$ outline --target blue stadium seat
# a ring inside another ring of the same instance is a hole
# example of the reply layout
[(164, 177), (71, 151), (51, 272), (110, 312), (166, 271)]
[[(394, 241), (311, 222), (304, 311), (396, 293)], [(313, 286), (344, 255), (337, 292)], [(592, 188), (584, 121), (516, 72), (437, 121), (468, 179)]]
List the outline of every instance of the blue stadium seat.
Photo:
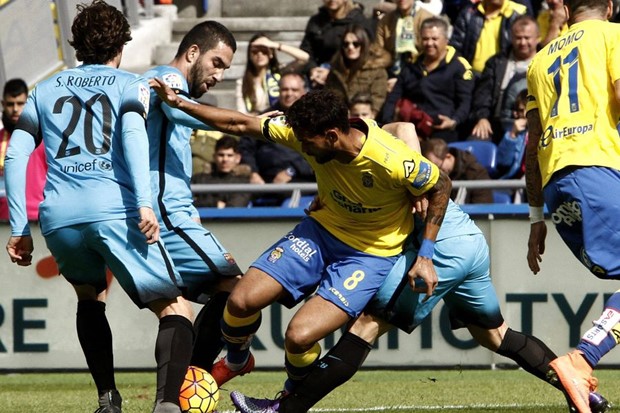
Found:
[(513, 201), (512, 196), (512, 192), (510, 191), (503, 190), (499, 189), (501, 190), (493, 190), (493, 199), (494, 203), (499, 204), (511, 204)]
[(496, 162), (497, 154), (497, 145), (490, 141), (483, 141), (474, 140), (470, 141), (462, 141), (449, 143), (447, 146), (470, 152), (475, 156), (478, 162), (486, 168), (491, 178), (497, 177), (497, 166)]

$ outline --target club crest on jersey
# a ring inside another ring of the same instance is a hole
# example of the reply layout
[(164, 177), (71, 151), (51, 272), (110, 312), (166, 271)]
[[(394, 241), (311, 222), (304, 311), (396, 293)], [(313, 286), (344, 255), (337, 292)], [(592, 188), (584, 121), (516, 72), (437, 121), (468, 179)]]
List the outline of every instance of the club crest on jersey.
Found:
[(162, 79), (170, 88), (175, 89), (183, 89), (183, 81), (180, 75), (176, 73), (168, 73), (164, 75), (163, 74)]
[(223, 256), (224, 258), (229, 264), (234, 265), (236, 262), (234, 258), (231, 253), (224, 253)]
[(280, 247), (276, 247), (275, 249), (270, 252), (268, 259), (269, 262), (274, 263), (279, 260), (282, 256), (284, 251), (284, 249)]
[(368, 172), (364, 172), (362, 175), (362, 182), (363, 186), (368, 188), (372, 188), (374, 184), (373, 176)]
[(404, 161), (403, 163), (405, 178), (409, 178), (415, 169), (416, 163), (412, 160), (409, 161)]

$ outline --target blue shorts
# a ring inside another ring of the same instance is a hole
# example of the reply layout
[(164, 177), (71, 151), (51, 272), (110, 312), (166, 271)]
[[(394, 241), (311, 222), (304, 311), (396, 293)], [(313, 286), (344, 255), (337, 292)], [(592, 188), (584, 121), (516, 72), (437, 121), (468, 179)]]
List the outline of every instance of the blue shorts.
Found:
[(601, 167), (582, 167), (578, 168), (567, 168), (557, 173), (544, 188), (545, 201), (558, 233), (576, 257), (596, 276), (603, 279), (620, 279), (620, 260), (618, 256), (620, 249), (620, 171), (614, 169)]
[(281, 284), (288, 293), (288, 297), (279, 301), (290, 308), (315, 291), (318, 295), (339, 307), (351, 317), (357, 317), (381, 285), (399, 256), (383, 257), (367, 254), (351, 247), (338, 240), (312, 218), (305, 218), (295, 228), (261, 255), (251, 266), (265, 272)]
[(473, 234), (444, 239), (436, 243), (433, 257), (433, 261), (438, 277), (438, 285), (431, 297), (424, 302), (425, 294), (416, 293), (411, 289), (407, 273), (417, 257), (417, 250), (409, 247), (396, 264), (386, 280), (369, 305), (367, 311), (389, 322), (393, 325), (409, 333), (413, 331), (430, 313), (442, 298), (449, 310), (451, 325), (454, 330), (471, 324), (487, 329), (497, 328), (504, 322), (495, 290), (490, 277), (489, 264), (489, 249), (483, 234)]
[(112, 220), (69, 226), (52, 231), (45, 236), (47, 246), (57, 262), (60, 271), (69, 282), (76, 285), (92, 285), (98, 293), (106, 289), (106, 265), (110, 269), (121, 286), (138, 307), (143, 308), (149, 303), (157, 299), (171, 299), (181, 295), (182, 282), (161, 242), (149, 245), (138, 228), (139, 218), (127, 218), (129, 219)]
[(183, 281), (184, 286), (183, 296), (192, 301), (204, 303), (210, 293), (210, 288), (223, 277), (233, 277), (243, 274), (233, 257), (220, 243), (213, 234), (191, 218), (190, 214), (182, 213), (176, 213), (168, 217), (171, 229), (162, 226), (160, 235), (173, 262)]

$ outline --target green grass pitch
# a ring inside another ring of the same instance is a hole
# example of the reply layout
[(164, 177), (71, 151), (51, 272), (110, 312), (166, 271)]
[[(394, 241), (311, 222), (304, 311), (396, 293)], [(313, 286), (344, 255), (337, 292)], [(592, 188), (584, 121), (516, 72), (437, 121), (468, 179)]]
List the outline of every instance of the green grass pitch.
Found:
[[(360, 372), (350, 381), (339, 388), (316, 406), (312, 411), (325, 412), (427, 412), (432, 411), (455, 412), (501, 412), (564, 413), (568, 411), (561, 393), (520, 370), (406, 370), (365, 370)], [(96, 389), (89, 375), (85, 373), (25, 373), (25, 374), (0, 374), (0, 412), (23, 413), (87, 413), (96, 410)], [(147, 413), (151, 411), (154, 392), (155, 372), (117, 373), (117, 385), (123, 396), (123, 413)], [(222, 413), (235, 411), (229, 399), (229, 390), (239, 390), (253, 396), (272, 398), (280, 388), (285, 377), (284, 372), (258, 372), (234, 379), (220, 390), (220, 401), (217, 410)], [(615, 405), (620, 405), (620, 370), (598, 370), (595, 375), (600, 379), (599, 390)]]

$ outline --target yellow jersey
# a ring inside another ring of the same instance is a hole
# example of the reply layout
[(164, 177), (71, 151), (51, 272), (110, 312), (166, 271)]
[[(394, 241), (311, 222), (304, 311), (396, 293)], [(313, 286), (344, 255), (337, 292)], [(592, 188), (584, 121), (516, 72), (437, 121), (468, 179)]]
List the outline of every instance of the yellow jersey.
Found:
[(554, 173), (568, 166), (601, 166), (620, 169), (620, 137), (618, 129), (620, 118), (620, 105), (615, 98), (614, 82), (620, 78), (620, 25), (600, 20), (587, 20), (572, 25), (567, 33), (551, 42), (538, 52), (528, 68), (527, 81), (529, 95), (526, 110), (538, 109), (543, 130), (538, 147), (538, 158), (544, 187)]
[(311, 212), (310, 216), (321, 224), (325, 229), (342, 242), (362, 252), (380, 256), (394, 256), (401, 252), (405, 240), (414, 228), (410, 195), (421, 195), (435, 185), (439, 176), (438, 168), (404, 143), (382, 129), (372, 120), (359, 120), (350, 125), (367, 135), (359, 155), (348, 164), (333, 160), (320, 165), (314, 158), (303, 153), (300, 143), (283, 115), (275, 118), (261, 120), (264, 139), (290, 147), (302, 154), (315, 171), (321, 208)]

